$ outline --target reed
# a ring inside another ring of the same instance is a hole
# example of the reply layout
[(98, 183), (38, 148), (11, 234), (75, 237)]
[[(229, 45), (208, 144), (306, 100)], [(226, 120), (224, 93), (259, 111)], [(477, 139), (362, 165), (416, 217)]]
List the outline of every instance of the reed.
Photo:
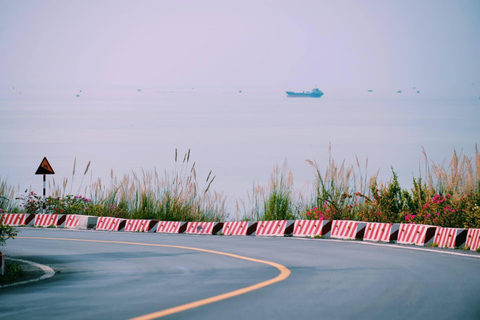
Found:
[[(313, 193), (309, 206), (314, 208), (317, 217), (321, 217), (327, 219), (355, 219), (355, 212), (350, 209), (359, 202), (363, 202), (364, 198), (354, 199), (352, 194), (359, 193), (364, 195), (368, 194), (369, 187), (367, 174), (368, 170), (368, 159), (367, 157), (363, 169), (357, 156), (356, 158), (356, 169), (353, 165), (347, 166), (344, 160), (338, 164), (334, 159), (332, 153), (331, 144), (329, 144), (328, 152), (329, 156), (328, 164), (323, 172), (317, 162), (312, 160), (305, 160), (314, 169), (315, 175)], [(370, 185), (377, 183), (377, 174), (370, 178)]]
[(132, 171), (130, 175), (125, 175), (119, 180), (111, 171), (111, 186), (106, 188), (100, 179), (93, 183), (90, 191), (93, 203), (107, 208), (111, 203), (125, 211), (125, 215), (131, 218), (146, 219), (154, 219), (170, 221), (217, 221), (226, 219), (225, 203), (226, 199), (222, 194), (210, 189), (215, 178), (210, 171), (202, 187), (198, 184), (195, 163), (190, 164), (190, 150), (186, 153), (181, 164), (178, 163), (177, 149), (175, 152), (175, 168), (172, 173), (164, 172), (164, 177), (160, 177), (156, 169), (149, 171), (142, 170), (141, 175)]
[(282, 167), (275, 165), (271, 174), (268, 186), (254, 186), (252, 193), (248, 195), (249, 208), (244, 201), (236, 201), (236, 216), (239, 217), (239, 211), (244, 210), (243, 220), (253, 220), (257, 221), (268, 220), (286, 220), (295, 219), (300, 216), (301, 208), (301, 193), (294, 190), (293, 183), (293, 173), (288, 169), (286, 161)]
[(0, 178), (0, 214), (3, 212), (12, 212), (12, 213), (20, 211), (20, 206), (17, 200), (18, 200), (15, 194), (18, 194), (18, 190), (9, 184), (7, 179)]

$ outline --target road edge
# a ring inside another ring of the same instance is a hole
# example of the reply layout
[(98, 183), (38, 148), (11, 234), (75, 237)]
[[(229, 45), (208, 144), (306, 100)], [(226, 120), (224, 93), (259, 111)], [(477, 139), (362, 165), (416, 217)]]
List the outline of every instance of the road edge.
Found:
[(6, 257), (6, 259), (13, 261), (29, 264), (40, 269), (44, 272), (44, 275), (34, 279), (26, 280), (8, 284), (2, 285), (0, 285), (0, 288), (10, 287), (13, 286), (40, 281), (43, 280), (53, 277), (55, 274), (55, 272), (51, 267), (27, 260), (21, 259), (16, 258)]

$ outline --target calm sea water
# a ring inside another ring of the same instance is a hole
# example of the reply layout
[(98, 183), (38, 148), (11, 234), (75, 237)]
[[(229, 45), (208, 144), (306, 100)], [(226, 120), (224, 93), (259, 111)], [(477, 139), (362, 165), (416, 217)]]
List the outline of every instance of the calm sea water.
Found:
[[(212, 188), (225, 194), (231, 203), (238, 199), (246, 199), (255, 184), (266, 185), (275, 164), (282, 165), (286, 161), (293, 174), (297, 188), (314, 179), (314, 170), (306, 163), (306, 159), (315, 160), (322, 168), (327, 165), (329, 157), (328, 146), (332, 144), (332, 155), (337, 162), (345, 161), (347, 165), (356, 164), (355, 155), (363, 165), (368, 156), (368, 175), (374, 174), (380, 169), (380, 178), (387, 181), (391, 176), (391, 165), (398, 174), (402, 187), (410, 187), (413, 176), (418, 177), (422, 146), (432, 161), (439, 162), (449, 160), (454, 149), (461, 150), (468, 156), (473, 157), (476, 143), (480, 141), (480, 89), (472, 85), (450, 90), (401, 88), (402, 94), (395, 93), (397, 88), (323, 89), (326, 93), (321, 99), (287, 98), (283, 91), (296, 88), (266, 88), (246, 87), (230, 88), (142, 87), (140, 92), (136, 86), (112, 87), (23, 87), (1, 86), (0, 94), (0, 177), (21, 190), (31, 187), (41, 194), (42, 178), (34, 174), (43, 157), (47, 157), (56, 174), (47, 178), (59, 182), (65, 177), (71, 179), (73, 162), (77, 159), (76, 182), (80, 181), (88, 161), (92, 164), (83, 185), (100, 178), (108, 185), (112, 168), (117, 178), (132, 171), (154, 170), (171, 172), (175, 168), (174, 155), (177, 148), (180, 156), (191, 149), (191, 162), (195, 162), (199, 181), (204, 180), (211, 169), (216, 176)], [(370, 94), (366, 89), (375, 89)]]

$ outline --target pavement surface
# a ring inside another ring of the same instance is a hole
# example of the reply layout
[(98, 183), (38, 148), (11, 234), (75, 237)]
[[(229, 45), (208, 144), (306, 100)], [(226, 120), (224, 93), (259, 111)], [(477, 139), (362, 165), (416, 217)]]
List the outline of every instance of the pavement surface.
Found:
[(267, 286), (222, 300), (167, 315), (163, 319), (210, 319), (214, 318), (247, 319), (480, 319), (480, 260), (478, 255), (467, 255), (457, 249), (454, 256), (441, 250), (411, 250), (416, 248), (408, 246), (371, 245), (364, 242), (315, 239), (174, 235), (146, 233), (108, 232), (21, 228), (17, 239), (9, 240), (4, 250), (9, 255), (48, 265), (57, 272), (52, 278), (34, 283), (0, 289), (0, 319), (154, 319), (156, 312), (217, 296), (277, 278), (282, 272), (277, 266), (195, 249), (224, 252), (279, 264), (291, 272), (287, 278)]

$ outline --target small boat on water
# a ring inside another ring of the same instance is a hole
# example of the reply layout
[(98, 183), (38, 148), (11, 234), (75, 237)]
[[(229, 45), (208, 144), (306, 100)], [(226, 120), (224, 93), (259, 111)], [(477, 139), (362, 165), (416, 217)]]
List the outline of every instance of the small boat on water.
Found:
[(303, 97), (320, 98), (324, 93), (320, 90), (317, 88), (315, 88), (311, 90), (313, 91), (306, 91), (308, 92), (302, 91), (304, 92), (298, 92), (286, 91), (287, 95), (287, 97)]

